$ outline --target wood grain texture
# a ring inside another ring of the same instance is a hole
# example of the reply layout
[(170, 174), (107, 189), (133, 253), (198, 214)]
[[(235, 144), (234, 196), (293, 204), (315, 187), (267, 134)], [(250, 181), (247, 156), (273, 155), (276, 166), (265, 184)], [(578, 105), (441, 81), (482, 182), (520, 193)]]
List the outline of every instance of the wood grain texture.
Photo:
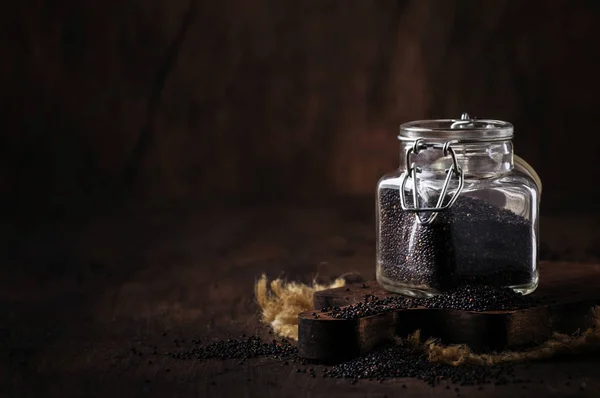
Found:
[[(314, 367), (319, 375), (321, 366), (284, 365), (275, 359), (252, 359), (241, 365), (237, 360), (180, 361), (165, 355), (134, 354), (131, 350), (156, 346), (161, 354), (175, 348), (174, 339), (234, 338), (246, 333), (272, 339), (267, 327), (259, 322), (259, 309), (253, 297), (253, 284), (264, 271), (268, 276), (309, 283), (315, 278), (324, 283), (352, 270), (371, 280), (375, 276), (372, 201), (353, 203), (345, 201), (332, 207), (273, 207), (223, 210), (174, 207), (149, 210), (137, 207), (82, 220), (49, 224), (15, 235), (15, 227), (0, 223), (1, 244), (0, 291), (0, 396), (12, 397), (214, 397), (395, 397), (400, 390), (405, 397), (456, 397), (455, 390), (432, 389), (421, 381), (401, 378), (380, 383), (363, 379), (355, 386), (348, 380), (313, 378), (295, 369)], [(496, 398), (519, 396), (563, 397), (568, 396), (596, 397), (600, 394), (599, 359), (580, 358), (517, 366), (517, 378), (532, 379), (525, 392), (520, 384), (504, 386), (460, 387), (461, 396)], [(544, 222), (545, 228), (555, 227), (554, 240), (565, 243), (562, 232), (584, 246), (595, 239), (593, 226), (569, 219)], [(552, 253), (564, 258), (568, 254), (562, 246), (552, 246)]]
[[(378, 177), (397, 167), (396, 131), (401, 122), (422, 118), (458, 116), (463, 110), (477, 116), (506, 119), (516, 124), (516, 151), (536, 168), (545, 182), (545, 210), (564, 210), (573, 205), (564, 181), (578, 187), (580, 207), (595, 205), (600, 195), (593, 182), (600, 178), (595, 156), (577, 156), (577, 174), (555, 158), (563, 150), (566, 137), (583, 133), (596, 124), (599, 58), (595, 39), (600, 28), (598, 2), (584, 1), (519, 2), (498, 0), (486, 5), (478, 1), (389, 0), (370, 2), (231, 0), (220, 2), (193, 0), (195, 13), (166, 76), (160, 99), (153, 93), (190, 8), (190, 0), (148, 2), (139, 0), (75, 1), (25, 0), (0, 4), (0, 33), (11, 39), (0, 42), (0, 101), (0, 192), (7, 208), (20, 206), (34, 212), (45, 207), (61, 209), (115, 195), (129, 187), (136, 202), (297, 200), (346, 195), (372, 195)], [(140, 146), (140, 131), (152, 119), (152, 139)], [(586, 136), (586, 147), (592, 154), (599, 148), (599, 135)]]
[[(551, 337), (554, 332), (572, 333), (589, 327), (591, 319), (590, 308), (600, 304), (600, 265), (593, 265), (569, 263), (540, 263), (541, 280), (540, 285), (533, 295), (541, 300), (535, 307), (514, 311), (493, 311), (479, 312), (418, 308), (401, 310), (350, 320), (336, 319), (323, 312), (316, 318), (313, 311), (299, 314), (299, 353), (306, 358), (336, 362), (364, 354), (377, 345), (391, 341), (395, 336), (404, 337), (420, 329), (423, 338), (434, 337), (446, 344), (467, 344), (476, 351), (500, 351), (506, 349), (516, 349), (540, 343)], [(368, 293), (380, 298), (394, 296), (373, 281), (363, 284), (355, 284), (340, 288), (324, 290), (315, 293), (315, 309), (346, 306), (362, 301)]]

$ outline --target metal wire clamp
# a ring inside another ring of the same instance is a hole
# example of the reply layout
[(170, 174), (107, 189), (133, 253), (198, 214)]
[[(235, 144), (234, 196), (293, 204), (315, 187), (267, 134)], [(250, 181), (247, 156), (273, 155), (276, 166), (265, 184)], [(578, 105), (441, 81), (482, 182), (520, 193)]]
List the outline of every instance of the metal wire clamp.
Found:
[[(403, 175), (400, 187), (400, 196), (401, 206), (404, 211), (415, 212), (418, 222), (422, 224), (429, 224), (435, 219), (438, 213), (449, 208), (454, 204), (462, 190), (464, 185), (464, 174), (462, 169), (458, 164), (455, 152), (451, 145), (456, 141), (448, 141), (444, 143), (426, 143), (421, 139), (417, 139), (412, 146), (406, 150), (406, 170)], [(435, 207), (419, 207), (418, 200), (417, 179), (417, 174), (421, 172), (420, 168), (410, 161), (411, 154), (417, 155), (422, 150), (428, 149), (438, 149), (442, 150), (444, 156), (451, 156), (452, 160), (452, 165), (446, 171), (447, 175)], [(406, 184), (409, 177), (413, 179), (413, 187), (412, 191), (413, 201), (413, 207), (407, 207), (405, 198)], [(458, 188), (452, 193), (447, 194), (450, 181), (453, 175), (458, 178)], [(425, 219), (422, 218), (422, 213), (429, 212), (434, 213)], [(444, 205), (444, 202), (447, 195), (450, 199)]]

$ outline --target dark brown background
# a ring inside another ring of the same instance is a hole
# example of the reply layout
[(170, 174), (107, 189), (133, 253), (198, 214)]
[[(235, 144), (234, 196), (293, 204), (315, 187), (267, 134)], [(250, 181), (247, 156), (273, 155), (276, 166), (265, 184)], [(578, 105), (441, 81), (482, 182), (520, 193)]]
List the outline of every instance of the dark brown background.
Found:
[(398, 166), (396, 133), (400, 123), (421, 118), (458, 117), (463, 110), (475, 116), (504, 119), (516, 124), (515, 150), (538, 170), (544, 182), (543, 211), (554, 212), (593, 209), (600, 199), (599, 181), (597, 119), (600, 58), (598, 2), (592, 1), (330, 1), (231, 0), (222, 2), (196, 1), (58, 1), (25, 0), (0, 4), (3, 38), (1, 45), (1, 156), (0, 192), (11, 214), (14, 206), (39, 211), (62, 209), (101, 198), (135, 198), (135, 202), (306, 200), (349, 195), (372, 196), (377, 178)]
[[(341, 381), (310, 379), (272, 361), (190, 363), (131, 354), (131, 348), (156, 345), (166, 351), (173, 338), (224, 337), (253, 332), (271, 338), (259, 322), (251, 285), (261, 273), (309, 282), (316, 276), (325, 281), (354, 270), (371, 279), (374, 273), (374, 192), (377, 179), (398, 166), (397, 128), (403, 122), (422, 118), (457, 117), (465, 110), (474, 116), (503, 119), (516, 124), (515, 151), (537, 169), (543, 181), (541, 231), (542, 259), (599, 262), (600, 182), (598, 118), (600, 3), (596, 1), (442, 0), (369, 1), (195, 0), (22, 0), (0, 2), (0, 364), (0, 396), (307, 396), (394, 395), (404, 382), (416, 396), (430, 396), (431, 391), (420, 382), (403, 380), (354, 386)], [(585, 382), (588, 396), (598, 395), (597, 360), (545, 363), (525, 371), (528, 377), (547, 380), (529, 390), (538, 396), (571, 396)], [(499, 387), (478, 392), (479, 396), (502, 397), (522, 392), (520, 387)], [(450, 389), (435, 394), (455, 396)]]

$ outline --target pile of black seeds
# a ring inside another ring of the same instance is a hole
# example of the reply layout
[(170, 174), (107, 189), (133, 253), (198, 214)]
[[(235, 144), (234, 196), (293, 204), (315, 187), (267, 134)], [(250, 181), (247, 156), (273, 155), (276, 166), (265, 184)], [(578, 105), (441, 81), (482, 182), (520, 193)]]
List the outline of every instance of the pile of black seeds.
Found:
[[(460, 385), (507, 384), (513, 373), (513, 368), (506, 366), (463, 366), (457, 367), (429, 362), (423, 352), (416, 348), (395, 344), (381, 347), (364, 356), (332, 366), (322, 367), (319, 374), (323, 378), (349, 379), (354, 383), (361, 379), (382, 381), (392, 378), (414, 378), (422, 380), (432, 386), (443, 384), (447, 386), (451, 384)], [(183, 340), (174, 340), (179, 350), (167, 354), (172, 358), (181, 360), (230, 359), (238, 359), (240, 366), (246, 359), (264, 357), (282, 360), (282, 366), (295, 364), (313, 366), (309, 368), (298, 367), (295, 372), (308, 374), (312, 377), (317, 377), (319, 371), (315, 369), (316, 363), (298, 357), (298, 349), (287, 340), (274, 340), (266, 342), (256, 335), (237, 339), (218, 340), (204, 344), (199, 340), (192, 340), (187, 343)]]
[(298, 349), (287, 340), (273, 340), (270, 342), (264, 342), (259, 336), (251, 336), (238, 339), (231, 339), (215, 341), (203, 345), (200, 341), (192, 341), (192, 346), (170, 354), (171, 357), (178, 359), (209, 359), (213, 358), (222, 359), (246, 359), (260, 357), (274, 357), (279, 358), (297, 355)]
[(418, 350), (400, 345), (394, 345), (378, 349), (364, 356), (327, 368), (323, 369), (323, 377), (353, 379), (351, 380), (367, 379), (381, 381), (386, 379), (407, 377), (421, 379), (433, 387), (443, 383), (447, 385), (457, 384), (462, 386), (492, 384), (499, 385), (508, 384), (514, 376), (514, 367), (506, 365), (498, 366), (481, 366), (465, 365), (457, 367), (441, 364), (430, 363), (425, 356)]
[(448, 389), (450, 385), (468, 386), (473, 385), (482, 386), (486, 384), (504, 385), (515, 381), (513, 367), (505, 365), (499, 366), (479, 366), (463, 365), (457, 367), (429, 362), (423, 352), (416, 348), (399, 344), (380, 347), (364, 356), (332, 366), (322, 366), (318, 369), (318, 363), (308, 361), (299, 357), (297, 348), (286, 340), (274, 340), (267, 343), (257, 336), (251, 336), (238, 339), (219, 340), (204, 344), (196, 339), (185, 343), (181, 340), (177, 341), (178, 351), (169, 353), (170, 358), (184, 360), (199, 360), (212, 359), (229, 360), (233, 359), (240, 360), (238, 364), (242, 365), (246, 359), (264, 357), (281, 360), (282, 366), (301, 366), (296, 368), (296, 373), (305, 373), (314, 378), (318, 376), (324, 378), (349, 379), (353, 384), (362, 379), (382, 382), (388, 379), (399, 378), (413, 378), (421, 380), (433, 387), (444, 384)]
[(412, 308), (418, 306), (417, 302), (408, 298), (401, 296), (390, 296), (380, 299), (376, 297), (365, 297), (365, 301), (341, 307), (322, 308), (321, 312), (326, 313), (333, 318), (342, 319), (353, 319), (390, 312), (394, 310)]
[(465, 285), (512, 286), (529, 285), (536, 279), (535, 266), (537, 251), (534, 245), (535, 240), (534, 229), (530, 221), (506, 209), (498, 208), (482, 200), (461, 195), (451, 208), (439, 213), (431, 224), (418, 224), (414, 213), (402, 211), (400, 204), (399, 189), (381, 189), (379, 196), (378, 279), (384, 284), (407, 285), (415, 289), (445, 291)]
[(510, 289), (491, 286), (474, 285), (476, 286), (465, 286), (451, 290), (443, 294), (424, 298), (411, 298), (403, 296), (390, 296), (383, 298), (378, 298), (368, 294), (362, 302), (357, 303), (342, 307), (325, 308), (321, 310), (333, 318), (342, 319), (354, 319), (389, 312), (395, 310), (422, 307), (426, 308), (462, 310), (475, 312), (494, 311), (508, 311), (529, 308), (540, 303), (542, 299), (531, 296), (525, 296)]
[(426, 298), (413, 299), (418, 305), (429, 308), (444, 309), (452, 309), (478, 312), (489, 311), (506, 311), (524, 309), (534, 306), (540, 303), (541, 299), (531, 295), (525, 296), (508, 288), (502, 288), (491, 286), (473, 285), (475, 286), (465, 286), (448, 291), (447, 293)]
[[(243, 336), (237, 339), (218, 340), (205, 343), (199, 340), (190, 340), (178, 339), (172, 340), (178, 348), (176, 352), (167, 353), (171, 358), (181, 360), (203, 360), (207, 359), (238, 360), (238, 365), (243, 365), (246, 359), (255, 358), (279, 359), (281, 366), (294, 366), (297, 373), (303, 373), (312, 378), (319, 377), (323, 378), (348, 379), (353, 385), (361, 380), (367, 380), (383, 382), (390, 379), (401, 378), (412, 378), (422, 380), (432, 387), (452, 389), (459, 395), (461, 386), (476, 386), (481, 390), (487, 385), (522, 384), (525, 390), (527, 384), (532, 383), (531, 379), (523, 379), (516, 377), (514, 365), (476, 366), (470, 365), (453, 366), (428, 362), (426, 354), (417, 347), (408, 346), (401, 343), (380, 347), (363, 356), (332, 366), (322, 365), (299, 357), (297, 348), (287, 340), (264, 341), (258, 336)], [(158, 356), (164, 355), (157, 346), (152, 346), (152, 354)], [(132, 355), (140, 356), (144, 354), (137, 347), (131, 349)], [(583, 383), (580, 389), (586, 388)], [(170, 372), (169, 367), (164, 372)], [(149, 360), (149, 365), (154, 362)]]

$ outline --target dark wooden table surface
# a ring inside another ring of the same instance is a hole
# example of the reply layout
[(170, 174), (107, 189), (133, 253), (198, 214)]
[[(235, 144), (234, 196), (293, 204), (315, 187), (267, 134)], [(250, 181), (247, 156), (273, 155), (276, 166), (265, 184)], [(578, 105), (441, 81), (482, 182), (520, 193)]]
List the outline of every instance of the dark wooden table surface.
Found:
[[(204, 397), (399, 396), (457, 396), (454, 390), (427, 387), (424, 383), (404, 378), (381, 383), (362, 381), (354, 385), (345, 380), (313, 378), (273, 359), (253, 359), (240, 364), (235, 360), (184, 361), (149, 353), (148, 347), (156, 346), (160, 353), (175, 346), (174, 339), (217, 338), (236, 337), (243, 333), (272, 338), (258, 319), (258, 308), (253, 297), (253, 283), (260, 274), (308, 282), (316, 277), (324, 282), (349, 271), (357, 271), (370, 279), (374, 274), (374, 242), (373, 207), (369, 201), (335, 206), (311, 207), (272, 207), (201, 212), (181, 209), (117, 211), (88, 220), (41, 224), (35, 228), (9, 223), (2, 224), (2, 267), (0, 273), (0, 396), (17, 397), (145, 396)], [(509, 396), (600, 396), (600, 358), (548, 362), (519, 367), (518, 373), (534, 381), (527, 385), (494, 386), (461, 388), (460, 396), (504, 397)], [(598, 262), (597, 218), (544, 217), (542, 239), (552, 250), (543, 249), (545, 258)]]

